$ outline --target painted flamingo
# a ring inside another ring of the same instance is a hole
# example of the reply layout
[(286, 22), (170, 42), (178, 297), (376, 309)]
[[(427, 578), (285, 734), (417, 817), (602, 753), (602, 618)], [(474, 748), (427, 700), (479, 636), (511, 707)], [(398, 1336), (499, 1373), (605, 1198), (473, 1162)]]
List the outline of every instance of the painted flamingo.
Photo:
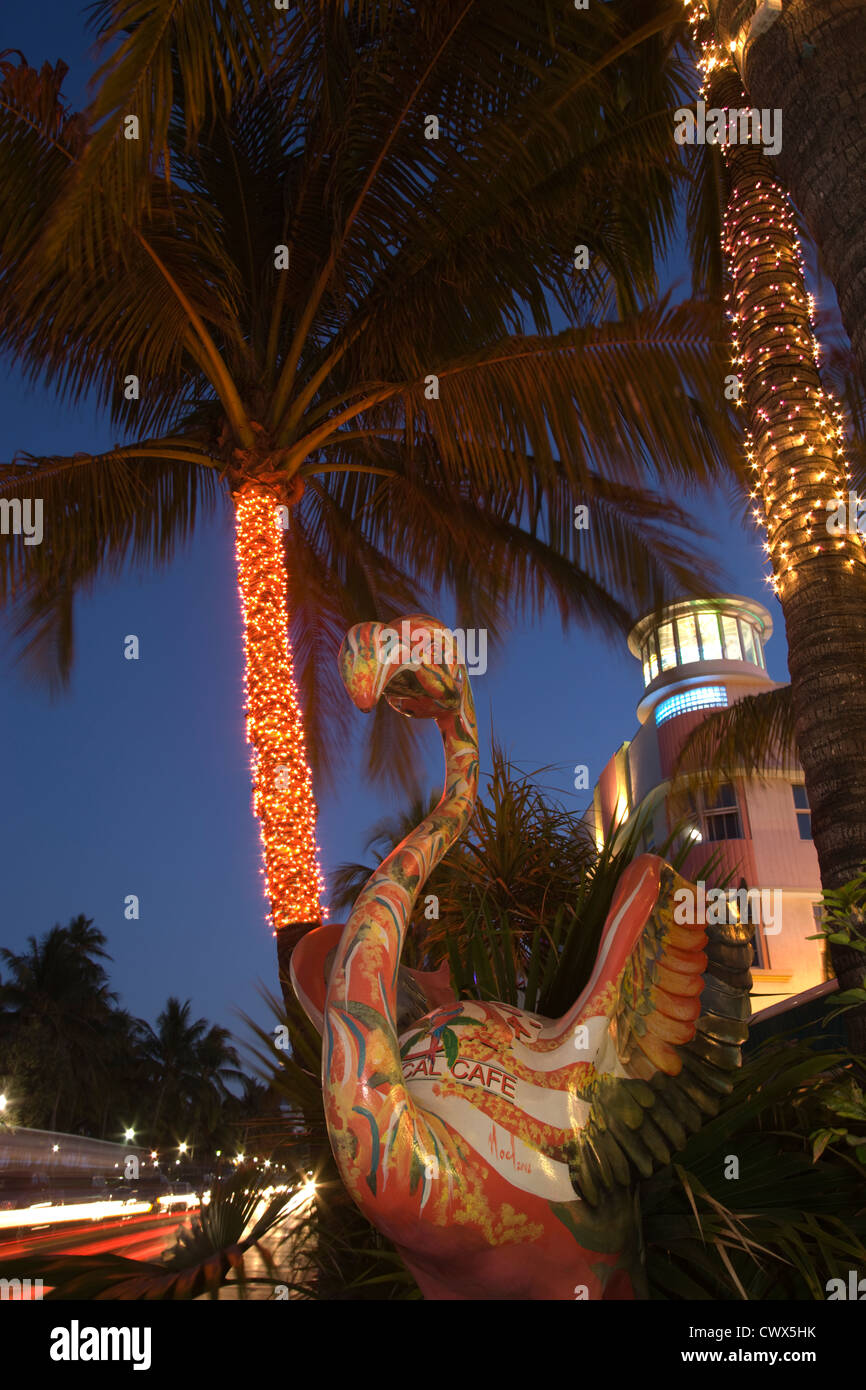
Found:
[[(455, 1000), (444, 968), (434, 974), (401, 971), (400, 956), (412, 909), (428, 876), (470, 821), (477, 791), (478, 743), (472, 695), (465, 668), (449, 655), (441, 623), (416, 615), (399, 626), (412, 634), (412, 648), (379, 623), (359, 624), (349, 632), (340, 653), (340, 671), (353, 702), (369, 712), (381, 697), (406, 717), (435, 719), (444, 741), (446, 782), (439, 805), (381, 864), (359, 895), (346, 926), (320, 928), (303, 939), (293, 956), (293, 982), (303, 1006), (323, 1034), (323, 1087), (329, 1136), (344, 1183), (363, 1212), (397, 1247), (427, 1299), (629, 1299), (644, 1293), (635, 1193), (638, 1178), (667, 1163), (728, 1091), (748, 1029), (751, 949), (747, 927), (679, 924), (674, 915), (674, 892), (689, 886), (658, 857), (643, 854), (625, 872), (611, 906), (591, 978), (570, 1011), (555, 1021), (502, 1004)], [(397, 997), (406, 978), (431, 1011), (400, 1033)]]

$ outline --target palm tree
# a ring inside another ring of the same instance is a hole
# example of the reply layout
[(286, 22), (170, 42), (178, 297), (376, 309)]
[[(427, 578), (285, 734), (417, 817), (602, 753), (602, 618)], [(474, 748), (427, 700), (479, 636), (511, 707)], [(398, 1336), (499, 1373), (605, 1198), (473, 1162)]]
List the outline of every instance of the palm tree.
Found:
[[(844, 460), (846, 424), (821, 372), (793, 209), (769, 159), (757, 145), (730, 143), (718, 164), (724, 220), (724, 247), (730, 275), (730, 310), (734, 355), (749, 434), (750, 488), (755, 517), (765, 526), (774, 584), (785, 618), (791, 684), (790, 701), (796, 742), (812, 814), (813, 836), (824, 888), (834, 890), (853, 879), (866, 858), (866, 633), (862, 620), (866, 596), (866, 549), (855, 525), (831, 539), (827, 507), (846, 500), (850, 475)], [(700, 18), (697, 28), (708, 108), (728, 110), (748, 104), (729, 53), (719, 47), (709, 20)], [(863, 954), (838, 942), (830, 942), (831, 959), (842, 990), (859, 989), (863, 980)], [(866, 1053), (866, 1008), (848, 1017), (852, 1051)]]
[[(106, 56), (89, 110), (72, 115), (59, 94), (64, 69), (5, 62), (0, 96), (0, 172), (6, 193), (0, 213), (0, 347), (72, 400), (92, 390), (128, 441), (101, 455), (19, 459), (0, 473), (3, 497), (44, 501), (47, 531), (42, 545), (4, 545), (0, 581), (31, 655), (61, 679), (71, 661), (73, 597), (129, 560), (165, 562), (202, 510), (228, 498), (234, 510), (245, 644), (248, 728), (272, 919), (283, 952), (321, 911), (309, 754), (327, 772), (336, 644), (355, 620), (417, 610), (444, 591), (460, 625), (492, 630), (511, 607), (537, 609), (552, 595), (565, 619), (594, 619), (616, 627), (671, 590), (709, 581), (705, 564), (685, 554), (677, 526), (687, 518), (655, 495), (660, 479), (705, 479), (720, 455), (709, 424), (719, 405), (716, 321), (698, 305), (655, 305), (654, 256), (670, 235), (680, 169), (667, 118), (678, 79), (661, 35), (670, 14), (634, 28), (635, 0), (581, 11), (484, 0), (442, 0), (435, 6), (300, 3), (281, 13), (263, 0), (189, 0), (165, 19), (129, 20), (122, 0), (102, 0), (93, 8)], [(405, 780), (409, 766), (399, 722), (373, 723), (370, 764)], [(589, 504), (591, 525), (577, 529), (575, 506)]]
[(157, 1097), (153, 1117), (146, 1117), (146, 1125), (158, 1142), (185, 1139), (196, 1131), (202, 1121), (210, 1127), (215, 1123), (214, 1100), (224, 1101), (229, 1094), (227, 1081), (241, 1079), (237, 1067), (239, 1059), (227, 1029), (217, 1025), (209, 1025), (203, 1017), (193, 1021), (190, 1016), (191, 1003), (171, 996), (157, 1018), (156, 1029), (145, 1023), (140, 1026), (139, 1047), (150, 1073), (151, 1083)]
[(230, 1081), (242, 1086), (247, 1079), (239, 1068), (239, 1057), (229, 1030), (220, 1025), (212, 1024), (202, 1038), (198, 1048), (198, 1083), (193, 1099), (194, 1130), (201, 1140), (214, 1139), (223, 1126), (225, 1107), (235, 1097), (229, 1086)]
[(101, 1138), (116, 1141), (131, 1122), (137, 1126), (138, 1116), (142, 1114), (141, 1105), (150, 1080), (149, 1069), (139, 1050), (142, 1023), (125, 1009), (113, 1008), (106, 1019), (100, 1033), (99, 1050), (102, 1061), (102, 1078), (96, 1102), (85, 1117), (85, 1132)]
[(150, 1070), (151, 1082), (157, 1096), (154, 1115), (148, 1118), (148, 1128), (159, 1141), (164, 1132), (174, 1138), (175, 1122), (181, 1117), (185, 1104), (198, 1083), (198, 1051), (207, 1026), (206, 1019), (190, 1020), (191, 1001), (182, 1002), (173, 995), (157, 1017), (156, 1028), (142, 1022), (138, 1046)]
[(850, 338), (862, 382), (866, 383), (866, 189), (860, 176), (866, 141), (862, 112), (866, 95), (866, 28), (861, 0), (833, 0), (833, 4), (802, 0), (787, 0), (784, 6), (743, 6), (742, 0), (709, 0), (709, 8), (722, 49), (734, 44), (738, 69), (750, 104), (760, 109), (781, 110), (785, 121), (781, 149), (773, 162), (819, 248), (828, 274), (836, 289), (842, 320)]
[(68, 1130), (93, 1109), (106, 1076), (106, 1062), (102, 1043), (117, 997), (108, 987), (108, 978), (98, 958), (106, 958), (106, 937), (81, 915), (64, 928), (56, 925), (39, 940), (29, 936), (26, 950), (19, 953), (0, 948), (0, 959), (9, 973), (0, 990), (11, 1071), (23, 1100), (22, 1119), (56, 1129), (61, 1121)]

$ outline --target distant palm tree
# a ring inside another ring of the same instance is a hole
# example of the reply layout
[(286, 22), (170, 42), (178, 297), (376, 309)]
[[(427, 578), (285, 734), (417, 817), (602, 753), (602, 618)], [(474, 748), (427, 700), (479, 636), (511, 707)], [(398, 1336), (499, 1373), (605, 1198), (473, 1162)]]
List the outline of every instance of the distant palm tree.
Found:
[(195, 1131), (199, 1115), (204, 1114), (213, 1123), (213, 1099), (225, 1100), (228, 1094), (227, 1081), (241, 1078), (237, 1068), (239, 1059), (227, 1030), (202, 1018), (193, 1021), (190, 1016), (191, 1003), (171, 996), (158, 1016), (155, 1029), (146, 1023), (141, 1024), (139, 1036), (140, 1052), (149, 1070), (151, 1083), (156, 1098), (154, 1114), (143, 1118), (142, 1127), (153, 1133), (157, 1142), (184, 1142)]
[(239, 1057), (229, 1030), (219, 1025), (211, 1025), (198, 1047), (199, 1081), (193, 1100), (194, 1132), (203, 1139), (214, 1137), (223, 1126), (227, 1104), (236, 1098), (228, 1083), (242, 1086), (247, 1079), (239, 1068)]
[(129, 1125), (137, 1126), (143, 1114), (142, 1105), (149, 1082), (148, 1068), (138, 1049), (141, 1022), (125, 1010), (116, 1008), (109, 1013), (101, 1030), (99, 1045), (103, 1068), (103, 1075), (96, 1103), (87, 1116), (89, 1123), (87, 1132), (104, 1139), (118, 1140)]
[[(495, 629), (508, 612), (556, 603), (562, 616), (622, 627), (648, 605), (708, 578), (706, 563), (683, 540), (695, 520), (653, 492), (662, 478), (685, 484), (708, 476), (720, 456), (718, 322), (698, 305), (656, 305), (655, 259), (673, 230), (680, 167), (667, 116), (679, 87), (662, 13), (630, 28), (639, 0), (581, 10), (531, 1), (437, 0), (437, 4), (299, 3), (277, 13), (269, 0), (195, 0), (140, 20), (125, 0), (98, 0), (94, 18), (107, 53), (89, 110), (73, 116), (59, 95), (64, 69), (5, 62), (0, 89), (0, 348), (72, 400), (93, 392), (127, 442), (99, 455), (20, 459), (0, 472), (2, 496), (44, 500), (46, 533), (42, 545), (7, 544), (0, 555), (0, 595), (15, 602), (20, 632), (55, 677), (69, 671), (74, 596), (131, 559), (163, 563), (220, 495), (234, 506), (247, 664), (248, 728), (273, 919), (281, 948), (321, 912), (307, 750), (324, 771), (343, 741), (325, 737), (326, 717), (343, 714), (332, 655), (352, 622), (430, 606), (427, 598), (445, 592), (460, 626)], [(412, 775), (403, 723), (374, 719), (370, 765), (404, 781)], [(295, 700), (289, 609), (306, 720)], [(588, 528), (576, 528), (575, 506), (591, 508)]]
[(23, 1117), (56, 1129), (61, 1118), (68, 1129), (89, 1109), (105, 1075), (102, 1039), (117, 997), (108, 987), (108, 979), (99, 959), (106, 959), (106, 938), (86, 917), (78, 916), (65, 928), (56, 925), (39, 940), (29, 936), (26, 951), (16, 953), (6, 948), (0, 949), (0, 959), (9, 974), (0, 989), (13, 1072), (22, 1088)]

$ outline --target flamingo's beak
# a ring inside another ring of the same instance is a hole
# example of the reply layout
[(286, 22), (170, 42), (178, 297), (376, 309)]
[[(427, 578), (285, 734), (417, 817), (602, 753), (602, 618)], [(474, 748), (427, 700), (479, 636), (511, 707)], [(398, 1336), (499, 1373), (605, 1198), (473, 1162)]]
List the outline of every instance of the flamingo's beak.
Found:
[(451, 631), (428, 615), (414, 615), (391, 624), (365, 623), (352, 627), (342, 645), (339, 657), (340, 674), (353, 701), (364, 713), (372, 710), (383, 695), (396, 711), (412, 718), (434, 718), (460, 708), (466, 677), (465, 667), (457, 654)]

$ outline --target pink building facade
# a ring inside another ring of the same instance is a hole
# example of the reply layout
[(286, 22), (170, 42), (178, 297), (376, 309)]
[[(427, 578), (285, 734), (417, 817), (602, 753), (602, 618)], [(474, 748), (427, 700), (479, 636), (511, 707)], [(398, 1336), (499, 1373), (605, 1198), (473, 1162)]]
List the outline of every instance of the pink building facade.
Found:
[(644, 692), (637, 708), (639, 731), (610, 758), (596, 784), (590, 816), (599, 843), (612, 824), (624, 825), (641, 809), (652, 815), (644, 847), (660, 846), (678, 822), (685, 820), (685, 836), (692, 844), (683, 872), (694, 881), (712, 852), (720, 858), (730, 888), (760, 890), (750, 896), (751, 920), (756, 920), (753, 1007), (757, 1011), (822, 983), (829, 976), (822, 942), (807, 939), (815, 934), (822, 891), (802, 773), (796, 765), (758, 779), (737, 778), (710, 797), (702, 789), (685, 804), (670, 800), (671, 777), (684, 740), (709, 714), (744, 697), (777, 686), (767, 675), (764, 650), (772, 634), (772, 618), (762, 603), (732, 595), (676, 603), (640, 621), (629, 635), (629, 649), (642, 665)]

